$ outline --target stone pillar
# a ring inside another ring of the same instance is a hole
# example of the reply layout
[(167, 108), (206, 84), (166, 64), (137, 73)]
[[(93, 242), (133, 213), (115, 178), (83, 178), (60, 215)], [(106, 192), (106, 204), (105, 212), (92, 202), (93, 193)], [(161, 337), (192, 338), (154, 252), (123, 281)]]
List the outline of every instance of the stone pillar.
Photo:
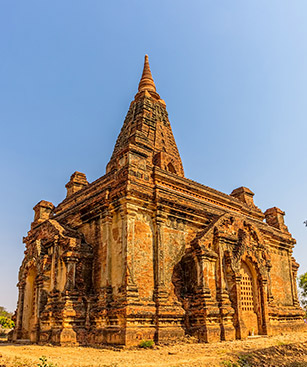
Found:
[(261, 317), (262, 324), (261, 327), (262, 331), (261, 329), (263, 335), (269, 335), (270, 333), (270, 325), (268, 309), (268, 279), (262, 277), (260, 280), (259, 284), (260, 288), (260, 297)]
[(271, 276), (270, 272), (272, 267), (271, 262), (268, 262), (266, 266), (267, 270), (268, 277), (267, 282), (267, 290), (268, 288), (267, 295), (268, 305), (271, 305), (273, 303), (274, 299), (272, 292), (272, 287)]
[(82, 302), (76, 286), (76, 265), (79, 260), (79, 253), (72, 251), (67, 251), (63, 256), (66, 268), (66, 280), (63, 294), (61, 296), (61, 300), (64, 304), (62, 310), (62, 327), (59, 335), (57, 335), (58, 341), (62, 346), (69, 345), (77, 345), (81, 339), (78, 340), (78, 337), (81, 338), (84, 331), (85, 325), (86, 311), (83, 300)]
[(299, 269), (299, 265), (292, 256), (291, 259), (291, 265), (290, 269), (292, 277), (291, 278), (292, 283), (293, 301), (293, 306), (297, 307), (301, 306), (300, 305), (298, 297), (297, 286), (296, 282), (298, 269)]
[(208, 281), (208, 260), (204, 254), (200, 251), (198, 251), (196, 258), (197, 258), (196, 263), (197, 267), (198, 279), (198, 287), (200, 290), (205, 299), (209, 300), (211, 299), (211, 295), (209, 285), (207, 279)]
[[(111, 249), (112, 247), (111, 234), (112, 216), (107, 208), (100, 216), (99, 223), (100, 228), (99, 233), (99, 240), (102, 246), (101, 251), (102, 261), (100, 265), (100, 270), (99, 280), (100, 278), (98, 301), (90, 303), (88, 299), (86, 314), (86, 326), (90, 325), (90, 313), (93, 320), (93, 325), (95, 325), (95, 330), (92, 334), (93, 342), (97, 344), (103, 344), (107, 342), (106, 329), (109, 323), (108, 313), (109, 311), (109, 306), (112, 301), (112, 281), (111, 276), (112, 258)], [(106, 201), (108, 198), (108, 190), (106, 196)]]
[(121, 261), (123, 269), (122, 268), (123, 275), (122, 280), (122, 284), (120, 288), (122, 294), (124, 298), (126, 294), (126, 290), (127, 264), (127, 211), (125, 207), (122, 207), (120, 211), (121, 231), (121, 255), (122, 259)]
[(158, 342), (165, 340), (176, 340), (184, 335), (184, 329), (182, 325), (184, 321), (185, 312), (181, 305), (168, 302), (168, 291), (165, 282), (165, 247), (164, 230), (166, 223), (166, 215), (158, 211), (154, 223), (154, 282), (155, 320), (155, 341)]
[(135, 222), (137, 211), (133, 208), (128, 208), (127, 213), (127, 271), (127, 283), (126, 287), (127, 295), (127, 301), (128, 303), (137, 301), (139, 297), (138, 291), (137, 287), (135, 283)]
[(144, 211), (136, 206), (132, 203), (124, 203), (125, 207), (125, 211), (122, 212), (122, 225), (123, 247), (125, 285), (126, 296), (124, 300), (123, 308), (125, 312), (125, 321), (122, 327), (126, 336), (124, 336), (127, 345), (138, 345), (141, 339), (154, 339), (156, 329), (154, 322), (156, 309), (154, 304), (151, 299), (146, 300), (139, 297), (138, 285), (136, 282), (136, 271), (144, 269), (139, 269), (140, 264), (135, 263), (138, 255), (135, 248), (136, 235), (135, 230), (135, 225), (137, 221), (137, 215), (138, 211), (144, 216)]
[(234, 310), (232, 307), (227, 289), (226, 288), (225, 276), (224, 272), (226, 268), (225, 264), (223, 264), (223, 258), (224, 254), (223, 251), (224, 243), (219, 238), (215, 248), (219, 251), (218, 252), (217, 269), (216, 273), (217, 295), (217, 299), (220, 312), (221, 340), (231, 340), (235, 339), (236, 332), (233, 323)]
[(57, 284), (58, 266), (58, 236), (56, 236), (58, 235), (54, 236), (54, 241), (53, 245), (51, 249), (52, 253), (51, 268), (51, 276), (50, 274), (51, 280), (51, 287), (52, 291), (56, 291), (57, 289)]
[(37, 323), (39, 324), (40, 313), (41, 301), (41, 293), (43, 288), (43, 284), (44, 282), (41, 276), (37, 280), (37, 293), (36, 291), (37, 296), (37, 300), (36, 305), (37, 305), (36, 312)]
[(25, 285), (25, 281), (19, 281), (18, 286), (19, 292), (18, 297), (17, 312), (16, 319), (16, 323), (14, 333), (13, 340), (20, 339), (22, 339), (22, 321), (23, 313), (24, 299)]
[(220, 312), (216, 300), (212, 296), (209, 285), (209, 277), (216, 276), (217, 268), (213, 273), (209, 270), (212, 265), (216, 263), (218, 256), (214, 251), (206, 248), (203, 248), (197, 252), (197, 257), (200, 270), (200, 282), (198, 300), (198, 311), (195, 310), (198, 319), (199, 319), (197, 327), (199, 330), (197, 331), (199, 340), (207, 342), (221, 341), (221, 331), (220, 324), (218, 321)]
[(41, 295), (41, 291), (43, 287), (43, 280), (41, 277), (37, 277), (36, 281), (35, 282), (35, 294), (34, 315), (34, 327), (32, 331), (31, 332), (31, 341), (36, 343), (39, 342), (40, 332), (40, 311)]
[(101, 241), (102, 247), (102, 256), (105, 256), (104, 263), (101, 265), (100, 270), (101, 274), (100, 275), (100, 283), (99, 285), (101, 289), (105, 289), (109, 285), (111, 284), (111, 243), (110, 245), (111, 237), (110, 238), (111, 231), (112, 217), (108, 210), (101, 215), (99, 222), (99, 226), (102, 228), (99, 231), (100, 236), (98, 241)]
[(102, 281), (101, 279), (103, 275), (102, 272), (102, 245), (103, 241), (102, 230), (102, 223), (101, 216), (97, 217), (92, 221), (91, 226), (91, 231), (94, 226), (94, 237), (92, 238), (93, 244), (93, 250), (92, 273), (92, 286), (93, 288), (95, 293), (100, 291)]
[(225, 269), (225, 264), (223, 264), (224, 249), (224, 244), (223, 240), (219, 239), (216, 241), (218, 241), (215, 247), (216, 248), (218, 253), (216, 279), (217, 289), (217, 299), (219, 303), (222, 308), (225, 306), (230, 304), (229, 296), (228, 292), (226, 288), (225, 275), (224, 273)]
[(112, 292), (113, 294), (112, 285), (112, 238), (111, 233), (112, 219), (112, 215), (113, 214), (108, 211), (105, 216), (103, 220), (104, 220), (104, 226), (106, 230), (107, 248), (106, 270), (106, 281), (107, 301), (108, 303), (112, 301)]
[(167, 293), (165, 285), (165, 273), (164, 275), (165, 269), (164, 248), (163, 229), (165, 220), (165, 216), (160, 212), (156, 217), (156, 225), (154, 257), (155, 264), (154, 268), (155, 278), (155, 288), (154, 297), (156, 302), (160, 304), (161, 303), (165, 303), (167, 298)]

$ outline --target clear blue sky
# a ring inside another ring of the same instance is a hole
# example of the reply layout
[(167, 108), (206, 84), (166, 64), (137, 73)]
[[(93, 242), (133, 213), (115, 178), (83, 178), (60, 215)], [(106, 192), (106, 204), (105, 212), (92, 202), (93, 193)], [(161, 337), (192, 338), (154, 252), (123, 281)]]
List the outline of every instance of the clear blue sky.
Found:
[(148, 52), (153, 75), (159, 94), (166, 101), (170, 119), (187, 177), (227, 193), (240, 186), (246, 186), (255, 192), (255, 202), (263, 211), (275, 205), (286, 211), (286, 223), (298, 242), (294, 254), (301, 266), (299, 273), (307, 272), (307, 230), (302, 223), (307, 217), (306, 173), (307, 103), (307, 1), (263, 1), (159, 0), (153, 1), (131, 0), (106, 1), (100, 0), (59, 0), (47, 1), (1, 0), (0, 5), (0, 120), (1, 127), (0, 162), (0, 304), (11, 310), (15, 310), (17, 295), (17, 273), (23, 257), (22, 237), (26, 235), (33, 217), (32, 207), (42, 199), (58, 204), (65, 196), (65, 185), (74, 171), (83, 171), (90, 182), (103, 175), (131, 100), (135, 95), (142, 70), (144, 54)]

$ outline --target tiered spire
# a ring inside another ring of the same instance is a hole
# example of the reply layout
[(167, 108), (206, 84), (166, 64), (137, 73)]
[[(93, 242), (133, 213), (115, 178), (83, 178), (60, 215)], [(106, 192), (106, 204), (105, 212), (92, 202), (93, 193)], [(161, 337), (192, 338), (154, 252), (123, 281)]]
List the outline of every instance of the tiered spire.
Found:
[[(159, 95), (156, 91), (156, 87), (152, 76), (147, 55), (145, 55), (144, 66), (141, 79), (138, 86), (138, 92), (131, 104), (123, 125), (115, 145), (112, 156), (107, 166), (107, 173), (119, 169), (123, 168), (123, 164), (138, 165), (136, 162), (142, 158), (148, 160), (145, 166), (147, 171), (150, 166), (156, 166), (171, 173), (184, 177), (184, 173), (180, 156), (178, 150), (171, 128), (166, 109), (166, 105)], [(122, 159), (128, 150), (133, 158)], [(149, 178), (148, 173), (142, 172), (140, 177), (144, 175)]]
[(148, 59), (148, 55), (145, 55), (144, 66), (142, 75), (138, 88), (138, 92), (145, 91), (145, 90), (150, 91), (156, 92), (156, 88), (155, 85), (151, 72)]

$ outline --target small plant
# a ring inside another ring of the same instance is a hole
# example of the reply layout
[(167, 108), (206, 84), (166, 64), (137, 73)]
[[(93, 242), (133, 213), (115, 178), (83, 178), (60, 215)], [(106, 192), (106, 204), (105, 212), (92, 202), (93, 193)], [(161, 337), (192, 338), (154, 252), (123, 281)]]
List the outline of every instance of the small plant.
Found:
[(250, 367), (252, 366), (249, 361), (249, 358), (253, 356), (250, 354), (246, 354), (244, 355), (240, 355), (237, 361), (238, 362), (233, 362), (229, 360), (227, 361), (223, 361), (221, 362), (222, 366), (227, 367)]
[(43, 356), (39, 358), (40, 362), (36, 365), (39, 367), (56, 367), (57, 365), (52, 364), (54, 363), (47, 363), (47, 359), (46, 356)]
[(149, 348), (153, 348), (155, 343), (154, 342), (153, 340), (142, 340), (139, 344), (138, 346), (141, 348), (145, 348), (145, 349)]
[(287, 345), (287, 343), (282, 341), (277, 341), (277, 346), (280, 346)]
[(221, 362), (222, 366), (227, 367), (240, 367), (239, 364), (238, 364), (235, 362), (229, 361), (229, 360), (227, 361), (223, 361)]
[(246, 354), (244, 355), (240, 355), (238, 361), (238, 366), (243, 367), (252, 367), (249, 361), (249, 358), (253, 357), (252, 356), (252, 354)]

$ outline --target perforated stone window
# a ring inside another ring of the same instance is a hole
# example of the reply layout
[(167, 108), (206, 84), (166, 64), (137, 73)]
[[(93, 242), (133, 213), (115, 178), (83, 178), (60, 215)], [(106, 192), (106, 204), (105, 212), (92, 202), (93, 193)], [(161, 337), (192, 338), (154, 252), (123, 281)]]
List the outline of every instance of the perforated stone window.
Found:
[(254, 297), (252, 280), (252, 276), (248, 268), (245, 264), (242, 264), (241, 273), (241, 297), (242, 311), (254, 311)]

